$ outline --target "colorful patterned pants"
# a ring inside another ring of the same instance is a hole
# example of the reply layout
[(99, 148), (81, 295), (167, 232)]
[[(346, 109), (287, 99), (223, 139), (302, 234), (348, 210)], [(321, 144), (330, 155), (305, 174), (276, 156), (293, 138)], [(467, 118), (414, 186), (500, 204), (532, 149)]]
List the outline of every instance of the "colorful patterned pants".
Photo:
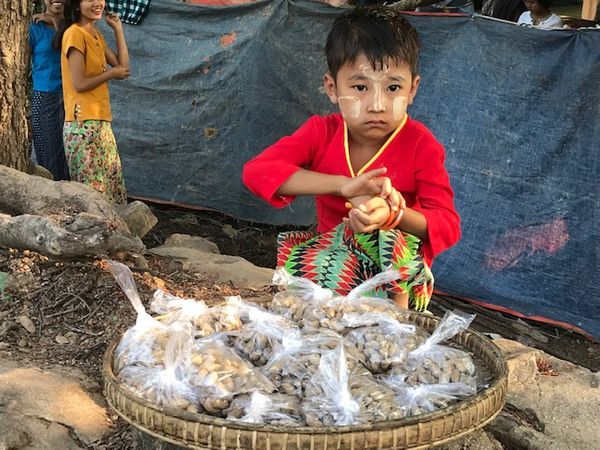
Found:
[(105, 195), (110, 202), (117, 204), (127, 204), (127, 199), (120, 159), (110, 122), (97, 120), (64, 122), (63, 138), (71, 179), (88, 185)]
[(343, 223), (327, 233), (291, 232), (279, 233), (278, 244), (277, 266), (285, 268), (287, 272), (294, 276), (307, 278), (319, 285), (332, 290), (341, 295), (346, 295), (354, 288), (375, 275), (391, 267), (400, 272), (400, 279), (372, 293), (373, 296), (386, 297), (390, 294), (408, 293), (411, 307), (420, 311), (425, 310), (431, 298), (434, 280), (431, 272), (420, 252), (421, 241), (413, 235), (396, 230), (378, 231), (371, 233), (355, 234)]

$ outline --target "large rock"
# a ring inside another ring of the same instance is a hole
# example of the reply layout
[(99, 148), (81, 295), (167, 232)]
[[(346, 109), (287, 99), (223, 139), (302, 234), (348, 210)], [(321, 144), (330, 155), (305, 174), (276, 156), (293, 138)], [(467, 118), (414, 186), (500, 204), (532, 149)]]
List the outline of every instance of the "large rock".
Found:
[[(63, 449), (68, 450), (80, 448), (70, 436), (72, 432), (85, 446), (100, 440), (110, 427), (105, 408), (96, 403), (88, 393), (82, 388), (80, 379), (64, 375), (66, 371), (43, 371), (37, 368), (27, 368), (17, 367), (14, 362), (0, 359), (0, 435), (0, 449)], [(88, 385), (95, 384), (89, 381)]]
[(484, 430), (478, 430), (468, 436), (457, 440), (451, 443), (438, 448), (438, 450), (466, 450), (464, 449), (473, 450), (503, 450), (502, 446), (494, 437), (494, 436)]
[(530, 385), (537, 379), (538, 371), (536, 360), (541, 355), (540, 351), (523, 345), (516, 341), (505, 339), (497, 339), (493, 341), (500, 349), (503, 353), (507, 361), (508, 371), (508, 380), (509, 390), (519, 390)]
[[(567, 450), (594, 450), (599, 448), (600, 412), (600, 389), (594, 387), (594, 374), (590, 371), (574, 364), (554, 357), (538, 350), (529, 349), (513, 341), (494, 340), (505, 353), (512, 372), (507, 397), (507, 406), (498, 418), (485, 428), (507, 448), (513, 449), (540, 450), (554, 449)], [(531, 364), (537, 358), (546, 363), (555, 371), (538, 372), (531, 376)]]
[(154, 254), (174, 258), (182, 263), (182, 269), (187, 272), (198, 273), (222, 283), (232, 282), (238, 287), (259, 288), (272, 283), (273, 270), (256, 266), (241, 257), (215, 254), (190, 248), (180, 247), (168, 247), (164, 245), (148, 250)]
[(149, 207), (144, 203), (140, 201), (134, 201), (125, 205), (115, 205), (115, 209), (122, 219), (124, 220), (132, 234), (140, 238), (144, 237), (158, 222), (158, 220)]
[(175, 233), (167, 238), (164, 243), (164, 247), (180, 247), (198, 250), (204, 252), (216, 254), (221, 254), (217, 244), (205, 238), (198, 236), (192, 236), (184, 234), (179, 234)]

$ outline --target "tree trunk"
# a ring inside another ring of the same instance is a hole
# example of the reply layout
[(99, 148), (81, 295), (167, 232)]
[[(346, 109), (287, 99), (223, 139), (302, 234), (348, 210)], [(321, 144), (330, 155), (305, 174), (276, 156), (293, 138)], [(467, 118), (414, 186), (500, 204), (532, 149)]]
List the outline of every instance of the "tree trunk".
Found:
[(27, 87), (30, 53), (28, 42), (28, 26), (30, 15), (30, 0), (0, 0), (0, 56), (0, 164), (6, 165), (22, 171), (28, 170), (29, 161), (29, 136), (27, 116)]

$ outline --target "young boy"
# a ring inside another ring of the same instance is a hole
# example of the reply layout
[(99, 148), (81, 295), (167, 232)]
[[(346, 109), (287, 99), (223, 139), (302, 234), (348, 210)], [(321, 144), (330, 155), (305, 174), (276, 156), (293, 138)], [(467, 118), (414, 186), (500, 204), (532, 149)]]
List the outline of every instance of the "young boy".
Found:
[(313, 116), (292, 135), (281, 139), (245, 165), (242, 180), (252, 192), (277, 207), (287, 206), (297, 195), (315, 195), (319, 234), (313, 237), (307, 233), (283, 233), (279, 238), (278, 266), (283, 266), (293, 275), (306, 277), (343, 295), (362, 282), (390, 266), (400, 271), (403, 278), (385, 288), (399, 306), (426, 309), (432, 292), (433, 278), (428, 266), (434, 257), (457, 242), (460, 236), (459, 217), (454, 208), (452, 191), (444, 165), (445, 151), (425, 126), (409, 118), (405, 111), (416, 95), (420, 79), (417, 73), (420, 46), (416, 31), (397, 10), (381, 6), (355, 9), (341, 16), (334, 22), (326, 43), (328, 71), (323, 80), (325, 92), (341, 113), (324, 117)]

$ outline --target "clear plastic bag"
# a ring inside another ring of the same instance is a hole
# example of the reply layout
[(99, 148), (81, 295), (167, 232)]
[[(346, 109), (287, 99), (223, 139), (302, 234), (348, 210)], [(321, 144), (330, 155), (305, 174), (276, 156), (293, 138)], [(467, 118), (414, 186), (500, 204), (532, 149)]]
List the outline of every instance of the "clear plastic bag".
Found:
[(286, 289), (275, 295), (270, 307), (272, 311), (297, 322), (303, 327), (315, 329), (322, 328), (328, 328), (339, 333), (344, 333), (346, 327), (340, 321), (342, 316), (347, 313), (356, 313), (363, 314), (371, 312), (378, 312), (387, 314), (397, 319), (406, 319), (407, 311), (401, 311), (394, 303), (387, 299), (367, 297), (367, 295), (380, 285), (386, 284), (400, 277), (399, 271), (392, 269), (385, 271), (366, 281), (351, 291), (347, 297), (343, 297), (328, 289), (323, 288), (307, 279), (291, 276), (283, 269), (278, 269), (275, 273), (273, 278), (274, 284)]
[(412, 324), (402, 324), (395, 319), (386, 314), (378, 313), (370, 313), (364, 314), (348, 313), (342, 317), (341, 323), (352, 330), (346, 335), (346, 339), (355, 346), (361, 356), (361, 360), (372, 373), (377, 374), (387, 372), (392, 366), (401, 364), (406, 361), (408, 353), (423, 342), (428, 336), (426, 332)]
[(250, 423), (263, 423), (277, 425), (303, 425), (303, 420), (300, 414), (300, 402), (296, 397), (277, 393), (271, 394), (267, 394), (256, 391), (249, 396), (247, 395), (238, 396), (232, 401), (227, 413), (227, 419), (234, 420), (238, 420)]
[(131, 270), (123, 264), (112, 260), (107, 260), (113, 275), (131, 303), (137, 314), (136, 323), (125, 332), (115, 350), (113, 369), (117, 376), (125, 366), (137, 365), (147, 367), (153, 367), (156, 363), (156, 352), (163, 349), (174, 328), (168, 326), (159, 322), (147, 313), (139, 296)]
[(305, 301), (325, 301), (338, 295), (329, 289), (323, 288), (315, 283), (305, 278), (291, 276), (285, 269), (281, 268), (276, 270), (273, 276), (273, 284), (293, 294), (298, 298)]
[(236, 351), (244, 358), (250, 361), (256, 366), (261, 366), (265, 365), (271, 356), (274, 348), (281, 344), (284, 339), (300, 339), (300, 331), (297, 325), (291, 321), (281, 316), (269, 312), (256, 307), (252, 307), (247, 310), (247, 322), (240, 331), (232, 334)]
[(466, 384), (461, 382), (428, 384), (423, 384), (412, 386), (408, 385), (397, 377), (388, 377), (384, 382), (392, 388), (395, 393), (395, 401), (405, 416), (410, 416), (432, 412), (438, 409), (445, 408), (458, 401), (476, 394), (476, 388), (472, 385)]
[(164, 356), (152, 367), (131, 365), (124, 367), (119, 374), (119, 378), (137, 394), (156, 405), (176, 408), (186, 410), (190, 412), (198, 412), (198, 397), (191, 385), (191, 381), (194, 370), (191, 364), (191, 348), (194, 340), (188, 333), (180, 331), (172, 334), (167, 341), (164, 351)]
[(195, 369), (191, 379), (191, 383), (197, 394), (201, 405), (209, 413), (223, 416), (234, 396), (258, 390), (265, 392), (273, 392), (276, 388), (269, 380), (249, 363), (241, 358), (230, 348), (226, 346), (218, 336), (214, 335), (204, 339), (196, 340), (192, 350), (191, 362)]
[[(299, 398), (303, 398), (303, 383), (314, 375), (319, 369), (321, 355), (337, 348), (342, 338), (339, 334), (327, 329), (305, 331), (300, 336), (296, 335), (286, 336), (274, 350), (267, 364), (261, 370), (275, 385), (279, 392), (289, 395), (294, 395)], [(347, 345), (345, 349), (348, 356), (348, 363), (352, 368), (359, 363), (359, 356), (355, 349)]]
[(333, 291), (323, 288), (309, 280), (304, 278), (291, 276), (285, 269), (281, 268), (275, 271), (273, 278), (273, 283), (283, 290), (274, 295), (274, 297), (269, 307), (271, 311), (300, 324), (307, 308), (313, 308), (313, 303), (322, 303), (335, 297), (336, 295)]
[(395, 420), (404, 417), (403, 412), (398, 408), (394, 398), (394, 393), (392, 389), (378, 380), (364, 367), (358, 366), (350, 372), (349, 385), (352, 396), (359, 405), (359, 412), (357, 416), (358, 423), (371, 423), (376, 421), (391, 420)]
[(461, 382), (471, 386), (476, 385), (475, 368), (471, 356), (466, 352), (458, 349), (440, 344), (454, 336), (461, 331), (466, 329), (475, 317), (447, 312), (436, 329), (425, 342), (409, 353), (405, 363), (392, 369), (391, 374), (402, 379), (409, 385), (426, 384), (450, 383)]
[(158, 314), (157, 320), (166, 323), (171, 323), (177, 321), (193, 321), (207, 312), (208, 308), (206, 304), (202, 301), (178, 297), (165, 292), (161, 289), (157, 289), (154, 294), (153, 299), (150, 305), (150, 309), (153, 313)]
[(151, 310), (161, 315), (156, 319), (163, 323), (169, 324), (186, 322), (193, 326), (195, 337), (201, 338), (224, 331), (228, 331), (239, 330), (242, 326), (242, 322), (240, 317), (241, 311), (238, 304), (228, 304), (208, 308), (204, 302), (192, 299), (184, 299), (167, 294), (160, 290), (157, 290), (154, 295), (154, 299), (151, 305)]
[(408, 312), (399, 309), (391, 300), (365, 296), (378, 286), (388, 283), (400, 277), (399, 271), (393, 270), (387, 270), (366, 281), (354, 289), (345, 297), (336, 297), (315, 301), (305, 309), (302, 321), (303, 325), (308, 328), (317, 328), (322, 327), (331, 329), (344, 335), (350, 325), (342, 319), (346, 315), (362, 315), (372, 313), (386, 314), (391, 318), (405, 322)]
[(304, 390), (305, 397), (301, 405), (302, 413), (308, 426), (324, 426), (347, 425), (358, 423), (359, 405), (352, 395), (349, 384), (349, 371), (343, 345), (341, 341), (336, 349), (326, 352), (321, 356), (318, 370), (305, 385)]

